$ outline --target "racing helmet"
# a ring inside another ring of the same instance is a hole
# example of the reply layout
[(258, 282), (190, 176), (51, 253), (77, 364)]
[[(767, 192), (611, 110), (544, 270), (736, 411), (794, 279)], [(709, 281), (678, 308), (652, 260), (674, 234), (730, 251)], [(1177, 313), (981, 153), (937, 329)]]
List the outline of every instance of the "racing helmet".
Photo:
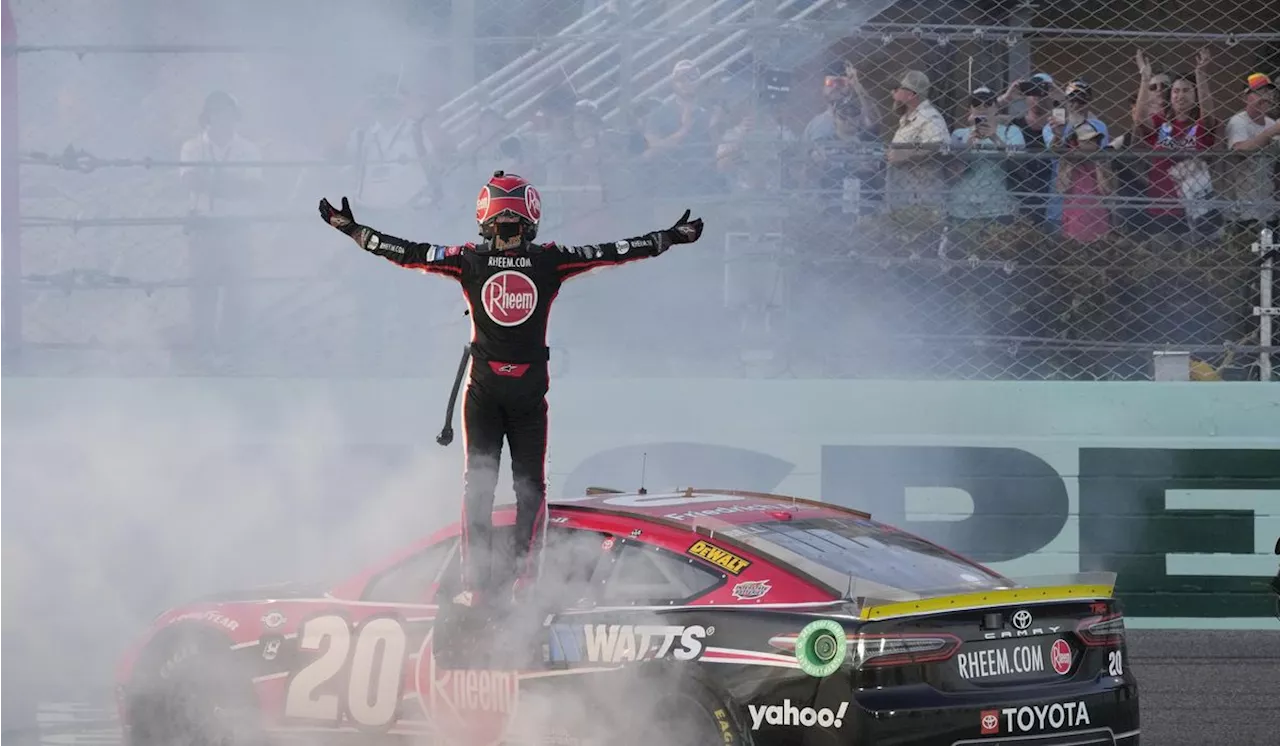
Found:
[(481, 236), (489, 240), (496, 235), (495, 223), (498, 217), (504, 215), (515, 216), (523, 225), (523, 237), (531, 242), (536, 236), (541, 214), (541, 202), (539, 192), (523, 177), (498, 170), (480, 191), (476, 205), (476, 216)]

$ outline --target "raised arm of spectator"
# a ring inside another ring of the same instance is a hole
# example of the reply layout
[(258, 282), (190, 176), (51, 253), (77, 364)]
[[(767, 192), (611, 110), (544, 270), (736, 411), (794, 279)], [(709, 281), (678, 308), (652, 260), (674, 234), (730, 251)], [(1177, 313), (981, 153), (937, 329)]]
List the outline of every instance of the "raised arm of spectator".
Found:
[(861, 109), (862, 126), (869, 132), (877, 136), (881, 134), (882, 111), (874, 99), (861, 83), (858, 71), (852, 64), (847, 61), (845, 62), (846, 78), (859, 101)]
[(1134, 127), (1134, 141), (1142, 140), (1153, 130), (1150, 112), (1151, 84), (1153, 77), (1153, 69), (1140, 48), (1135, 54), (1135, 60), (1140, 76), (1139, 85), (1132, 112), (1132, 119)]
[(1215, 107), (1213, 96), (1213, 89), (1208, 68), (1212, 58), (1209, 49), (1206, 47), (1199, 50), (1195, 66), (1195, 70), (1197, 93), (1197, 102), (1201, 121), (1208, 127), (1213, 128), (1218, 121), (1214, 113)]

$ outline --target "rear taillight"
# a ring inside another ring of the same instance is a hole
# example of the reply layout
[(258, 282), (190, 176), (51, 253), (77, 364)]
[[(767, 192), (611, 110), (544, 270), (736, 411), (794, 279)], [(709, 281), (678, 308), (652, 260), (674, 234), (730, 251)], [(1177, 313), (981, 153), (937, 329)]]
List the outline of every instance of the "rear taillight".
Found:
[(1093, 616), (1082, 620), (1077, 626), (1076, 631), (1082, 642), (1088, 646), (1112, 646), (1123, 642), (1125, 634), (1124, 620), (1123, 615), (1118, 613), (1099, 616)]
[[(948, 660), (960, 648), (961, 640), (957, 637), (946, 633), (896, 634), (854, 634), (846, 634), (846, 649), (845, 658), (856, 668), (885, 667), (916, 664)], [(798, 637), (795, 633), (775, 636), (769, 640), (772, 647), (796, 654)]]
[(883, 667), (943, 661), (952, 657), (962, 644), (959, 638), (949, 634), (934, 633), (930, 634), (857, 634), (847, 636), (849, 655), (855, 668)]

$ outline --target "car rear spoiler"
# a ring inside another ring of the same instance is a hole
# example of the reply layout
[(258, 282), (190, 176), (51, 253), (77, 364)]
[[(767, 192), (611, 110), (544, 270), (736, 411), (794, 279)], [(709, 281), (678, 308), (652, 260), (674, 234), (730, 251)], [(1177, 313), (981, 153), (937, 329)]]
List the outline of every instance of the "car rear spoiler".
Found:
[(857, 616), (866, 621), (876, 621), (952, 611), (972, 610), (1012, 604), (1040, 604), (1114, 599), (1116, 573), (1094, 572), (1039, 581), (1028, 579), (1014, 588), (992, 589), (925, 596), (919, 599), (903, 601), (864, 599)]

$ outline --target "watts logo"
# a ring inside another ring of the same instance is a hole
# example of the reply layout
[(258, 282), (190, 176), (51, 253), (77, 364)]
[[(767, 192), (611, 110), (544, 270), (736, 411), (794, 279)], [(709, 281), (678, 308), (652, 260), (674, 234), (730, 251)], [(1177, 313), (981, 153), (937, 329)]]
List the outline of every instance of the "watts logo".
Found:
[(703, 540), (699, 540), (688, 549), (686, 553), (708, 561), (720, 567), (731, 574), (738, 575), (745, 569), (750, 566), (751, 562), (728, 551), (715, 546)]

